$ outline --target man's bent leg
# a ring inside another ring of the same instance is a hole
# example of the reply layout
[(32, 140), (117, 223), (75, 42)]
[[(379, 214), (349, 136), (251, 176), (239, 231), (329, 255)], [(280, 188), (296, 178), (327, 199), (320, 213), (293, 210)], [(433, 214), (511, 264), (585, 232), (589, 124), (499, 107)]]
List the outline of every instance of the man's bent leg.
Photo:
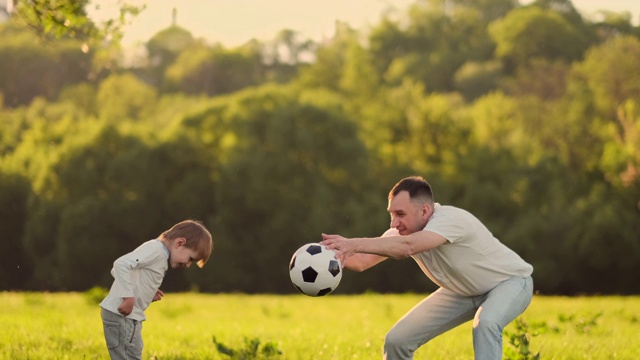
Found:
[(401, 360), (412, 359), (415, 350), (433, 338), (473, 318), (476, 307), (472, 298), (463, 297), (445, 289), (440, 288), (415, 306), (396, 323), (387, 334), (385, 339), (383, 360)]
[(512, 321), (518, 316), (523, 313), (531, 301), (533, 292), (533, 282), (531, 277), (517, 277), (504, 281), (489, 292), (475, 315), (473, 326), (473, 342), (475, 355), (475, 359), (482, 360), (489, 360), (493, 359), (498, 360), (502, 358), (502, 334), (504, 327)]

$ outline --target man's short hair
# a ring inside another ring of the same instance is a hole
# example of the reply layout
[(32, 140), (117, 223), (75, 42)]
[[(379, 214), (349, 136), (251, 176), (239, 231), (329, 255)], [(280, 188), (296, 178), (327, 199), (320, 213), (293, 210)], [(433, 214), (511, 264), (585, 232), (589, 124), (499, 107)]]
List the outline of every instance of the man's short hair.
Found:
[(403, 179), (396, 183), (389, 193), (389, 200), (390, 200), (402, 191), (407, 191), (409, 195), (411, 200), (418, 199), (422, 199), (427, 202), (432, 203), (434, 202), (434, 198), (431, 186), (423, 177), (419, 176), (411, 176)]

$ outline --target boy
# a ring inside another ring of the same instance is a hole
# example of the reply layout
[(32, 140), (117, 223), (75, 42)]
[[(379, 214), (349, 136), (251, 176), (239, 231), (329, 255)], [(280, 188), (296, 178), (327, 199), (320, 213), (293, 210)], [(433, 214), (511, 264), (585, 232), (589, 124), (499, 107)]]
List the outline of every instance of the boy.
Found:
[(159, 288), (168, 268), (189, 268), (194, 261), (201, 269), (210, 257), (213, 245), (211, 233), (199, 221), (185, 220), (175, 225), (170, 229), (164, 232), (156, 239), (147, 241), (131, 252), (122, 256), (115, 261), (111, 271), (114, 281), (108, 295), (100, 304), (106, 343), (111, 359), (141, 359), (143, 346), (141, 334), (142, 322), (146, 319), (144, 312), (151, 302), (161, 300), (164, 294)]

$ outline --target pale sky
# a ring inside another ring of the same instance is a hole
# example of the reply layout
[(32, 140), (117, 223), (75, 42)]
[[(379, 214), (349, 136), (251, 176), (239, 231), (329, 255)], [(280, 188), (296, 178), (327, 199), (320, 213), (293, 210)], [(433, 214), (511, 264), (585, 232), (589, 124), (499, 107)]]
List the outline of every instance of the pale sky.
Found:
[[(379, 22), (380, 16), (384, 11), (395, 10), (403, 13), (416, 0), (126, 0), (125, 2), (137, 5), (146, 4), (146, 9), (125, 28), (124, 45), (129, 46), (146, 42), (159, 31), (169, 27), (172, 22), (172, 8), (177, 9), (177, 24), (190, 32), (195, 38), (203, 38), (212, 43), (217, 41), (227, 47), (239, 46), (254, 38), (261, 41), (270, 41), (281, 29), (289, 29), (299, 32), (302, 37), (318, 41), (333, 36), (336, 19), (345, 22), (357, 30), (365, 30)], [(640, 0), (573, 0), (573, 5), (587, 17), (593, 16), (600, 10), (619, 12), (626, 11), (631, 13), (634, 24), (638, 24), (640, 17)], [(106, 16), (117, 17), (117, 3), (123, 0), (93, 0), (89, 8), (97, 4), (101, 5), (100, 13), (89, 11), (97, 21)], [(521, 0), (522, 4), (531, 0)]]

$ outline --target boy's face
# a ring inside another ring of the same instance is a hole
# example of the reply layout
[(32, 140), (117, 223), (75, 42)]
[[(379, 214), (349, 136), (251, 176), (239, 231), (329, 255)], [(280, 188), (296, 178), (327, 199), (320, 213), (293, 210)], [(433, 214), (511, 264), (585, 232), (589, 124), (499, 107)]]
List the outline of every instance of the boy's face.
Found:
[(170, 251), (170, 264), (173, 269), (180, 268), (189, 268), (193, 262), (198, 261), (198, 253), (193, 249), (185, 247), (186, 239), (182, 238), (178, 238), (172, 243)]

